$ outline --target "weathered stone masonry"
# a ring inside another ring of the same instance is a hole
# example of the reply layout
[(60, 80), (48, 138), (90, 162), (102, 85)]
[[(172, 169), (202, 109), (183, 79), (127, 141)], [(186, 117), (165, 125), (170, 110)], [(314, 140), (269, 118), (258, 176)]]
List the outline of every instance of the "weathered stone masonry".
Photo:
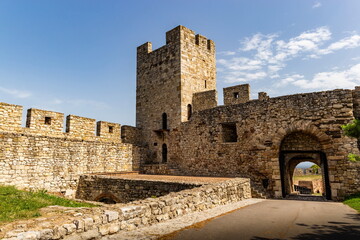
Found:
[(21, 106), (0, 103), (0, 184), (8, 184), (27, 189), (45, 189), (51, 192), (62, 192), (70, 196), (74, 195), (80, 175), (87, 173), (128, 171), (137, 170), (141, 156), (141, 147), (127, 143), (121, 143), (120, 124), (105, 122), (97, 122), (97, 132), (95, 136), (95, 120), (71, 115), (67, 117), (66, 132), (63, 132), (63, 114), (54, 112), (35, 109), (29, 109), (25, 128), (21, 127), (22, 110)]
[[(217, 107), (217, 93), (215, 89), (216, 78), (215, 71), (214, 43), (206, 45), (203, 37), (204, 47), (198, 46), (194, 32), (180, 25), (167, 33), (167, 44), (159, 49), (152, 51), (148, 42), (138, 48), (137, 89), (137, 127), (141, 128), (145, 143), (148, 148), (148, 163), (163, 163), (158, 169), (163, 173), (173, 173), (164, 169), (164, 163), (169, 170), (176, 168), (176, 171), (184, 175), (229, 176), (246, 176), (251, 178), (252, 185), (267, 192), (268, 196), (283, 197), (291, 192), (289, 181), (290, 172), (295, 162), (312, 161), (321, 165), (324, 176), (327, 199), (340, 199), (349, 194), (360, 191), (359, 164), (347, 161), (348, 153), (359, 153), (356, 140), (343, 136), (340, 126), (348, 123), (355, 118), (359, 118), (360, 88), (356, 87), (355, 90), (338, 90), (270, 98), (265, 92), (260, 92), (258, 100), (250, 100), (250, 86), (246, 84), (224, 88), (224, 106)], [(316, 149), (301, 144), (303, 138), (315, 138)], [(143, 165), (142, 170), (147, 173), (156, 173), (156, 165), (148, 166)], [(167, 127), (163, 130), (161, 117), (164, 112), (168, 114)], [(204, 79), (208, 79), (212, 84), (204, 88)], [(161, 148), (166, 143), (166, 154), (162, 153)], [(192, 105), (190, 111), (186, 112), (186, 107)], [(292, 142), (293, 146), (288, 148), (290, 144), (284, 140)]]

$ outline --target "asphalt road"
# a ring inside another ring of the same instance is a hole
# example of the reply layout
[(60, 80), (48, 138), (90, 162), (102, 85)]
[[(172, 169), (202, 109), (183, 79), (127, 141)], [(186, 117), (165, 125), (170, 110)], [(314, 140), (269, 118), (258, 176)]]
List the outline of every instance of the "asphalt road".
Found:
[(206, 222), (194, 225), (189, 228), (167, 236), (163, 239), (184, 240), (209, 240), (213, 239), (240, 240), (246, 239), (257, 240), (273, 240), (288, 239), (301, 240), (305, 239), (318, 240), (349, 240), (360, 240), (360, 215), (356, 211), (341, 203), (286, 200), (266, 200), (266, 201), (251, 205)]

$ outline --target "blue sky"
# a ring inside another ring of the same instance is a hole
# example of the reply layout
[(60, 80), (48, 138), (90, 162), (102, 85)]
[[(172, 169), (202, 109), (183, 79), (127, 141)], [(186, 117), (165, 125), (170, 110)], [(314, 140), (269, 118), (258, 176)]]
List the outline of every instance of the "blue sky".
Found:
[(256, 0), (242, 1), (220, 0), (216, 1), (206, 0), (188, 1), (168, 0), (164, 1), (76, 0), (0, 0), (0, 101), (21, 105), (27, 108), (33, 107), (130, 125), (135, 125), (135, 115), (136, 47), (147, 41), (152, 41), (154, 50), (165, 43), (165, 32), (179, 25), (183, 25), (215, 41), (217, 50), (217, 86), (219, 93), (219, 104), (222, 104), (222, 88), (236, 84), (251, 83), (252, 98), (257, 98), (257, 91), (267, 91), (271, 97), (302, 92), (308, 92), (339, 88), (352, 88), (360, 83), (360, 0)]

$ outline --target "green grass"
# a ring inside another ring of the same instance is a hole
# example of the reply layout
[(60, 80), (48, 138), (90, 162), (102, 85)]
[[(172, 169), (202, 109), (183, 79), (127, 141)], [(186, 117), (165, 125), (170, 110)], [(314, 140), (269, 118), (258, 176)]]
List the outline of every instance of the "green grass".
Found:
[(58, 205), (68, 207), (94, 207), (95, 205), (87, 203), (78, 202), (47, 194), (45, 191), (29, 192), (18, 190), (12, 186), (0, 186), (0, 222), (7, 222), (12, 221), (18, 219), (26, 219), (41, 216), (39, 209), (48, 206), (54, 205)]
[(360, 212), (360, 191), (359, 193), (352, 195), (346, 198), (346, 200), (342, 203), (346, 204), (359, 212)]
[(302, 176), (294, 176), (294, 180), (301, 180), (310, 181), (320, 179), (322, 179), (322, 175), (306, 175)]

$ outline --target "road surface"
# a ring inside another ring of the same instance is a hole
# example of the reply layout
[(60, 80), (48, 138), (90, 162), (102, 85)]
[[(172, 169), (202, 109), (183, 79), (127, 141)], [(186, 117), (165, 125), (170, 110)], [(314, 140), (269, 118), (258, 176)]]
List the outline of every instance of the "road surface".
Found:
[(230, 240), (234, 239), (239, 240), (247, 239), (256, 240), (273, 240), (288, 239), (301, 240), (305, 239), (318, 240), (349, 240), (360, 240), (360, 214), (342, 203), (330, 202), (298, 201), (292, 200), (268, 200), (252, 205), (251, 205), (208, 221), (194, 225), (184, 230), (166, 236), (159, 239), (186, 240), (218, 240), (223, 239)]

